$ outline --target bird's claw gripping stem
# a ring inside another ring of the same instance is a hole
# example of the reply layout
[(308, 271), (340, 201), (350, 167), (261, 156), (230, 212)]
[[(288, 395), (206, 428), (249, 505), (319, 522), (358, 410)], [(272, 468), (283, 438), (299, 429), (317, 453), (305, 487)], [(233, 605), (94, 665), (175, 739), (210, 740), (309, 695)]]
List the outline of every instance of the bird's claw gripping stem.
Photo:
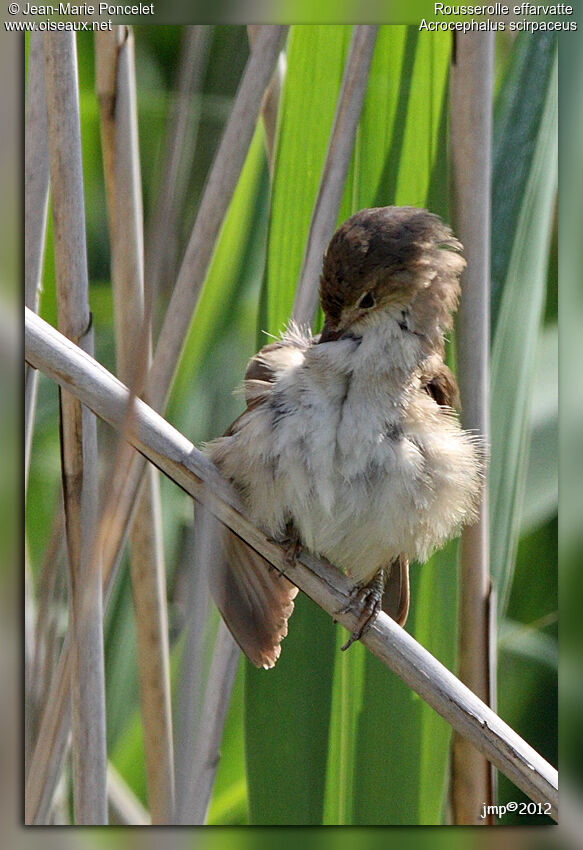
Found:
[(351, 592), (349, 603), (337, 613), (352, 613), (358, 618), (347, 642), (341, 647), (343, 651), (347, 650), (353, 642), (360, 639), (371, 627), (381, 609), (384, 589), (386, 581), (386, 571), (381, 568), (367, 585), (356, 585)]

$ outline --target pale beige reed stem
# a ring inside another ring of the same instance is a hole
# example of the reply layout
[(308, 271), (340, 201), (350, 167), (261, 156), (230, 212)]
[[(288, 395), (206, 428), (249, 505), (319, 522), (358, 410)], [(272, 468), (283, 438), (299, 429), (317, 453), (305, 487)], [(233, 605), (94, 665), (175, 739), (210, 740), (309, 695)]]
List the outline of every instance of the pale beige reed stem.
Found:
[[(133, 33), (129, 27), (120, 26), (96, 36), (96, 82), (100, 112), (111, 242), (117, 361), (119, 377), (138, 393), (143, 386), (150, 360), (150, 317), (145, 308), (143, 254), (143, 220), (137, 118)], [(163, 551), (158, 470), (148, 465), (130, 531), (130, 566), (136, 625), (148, 797), (152, 824), (172, 824), (174, 815), (174, 769), (166, 583)]]
[[(101, 570), (95, 547), (96, 521), (98, 509), (97, 446), (96, 420), (74, 395), (61, 391), (61, 438), (64, 497), (70, 580), (70, 633), (74, 661), (72, 669), (72, 715), (74, 815), (76, 824), (102, 824), (107, 823), (104, 653)], [(88, 284), (76, 47), (74, 33), (51, 33), (45, 35), (45, 61), (54, 242), (59, 326), (65, 335), (90, 353), (94, 349), (88, 295)]]
[[(49, 182), (49, 165), (44, 68), (43, 38), (41, 33), (34, 33), (30, 36), (26, 96), (24, 144), (24, 259), (25, 305), (37, 312), (40, 297), (45, 240)], [(26, 623), (25, 636), (25, 685), (26, 707), (24, 747), (25, 751), (25, 772), (28, 768), (34, 743), (42, 689), (35, 674), (42, 648), (38, 641), (38, 603), (43, 604), (35, 592), (35, 582), (27, 562), (25, 588)], [(24, 444), (24, 486), (26, 495), (36, 404), (38, 373), (26, 364), (24, 376), (25, 429)]]
[[(494, 34), (460, 34), (456, 39), (455, 61), (452, 67), (451, 124), (455, 228), (464, 248), (467, 264), (462, 281), (462, 294), (456, 326), (456, 343), (463, 426), (489, 438), (490, 254), (491, 147)], [(495, 611), (490, 591), (488, 501), (486, 487), (478, 523), (464, 530), (461, 542), (459, 657), (458, 672), (461, 680), (486, 703), (495, 706), (493, 688), (496, 680), (495, 655), (491, 647), (497, 636), (490, 623), (491, 612)], [(454, 738), (451, 793), (454, 821), (458, 824), (478, 824), (488, 822), (480, 818), (481, 806), (494, 803), (494, 776), (490, 764), (468, 739), (456, 733)]]
[[(37, 311), (41, 291), (42, 271), (44, 254), (49, 187), (49, 163), (47, 118), (44, 73), (43, 35), (37, 32), (30, 35), (27, 75), (24, 144), (24, 255), (25, 305)], [(25, 366), (24, 396), (25, 400), (25, 466), (24, 481), (26, 494), (37, 390), (37, 373)]]

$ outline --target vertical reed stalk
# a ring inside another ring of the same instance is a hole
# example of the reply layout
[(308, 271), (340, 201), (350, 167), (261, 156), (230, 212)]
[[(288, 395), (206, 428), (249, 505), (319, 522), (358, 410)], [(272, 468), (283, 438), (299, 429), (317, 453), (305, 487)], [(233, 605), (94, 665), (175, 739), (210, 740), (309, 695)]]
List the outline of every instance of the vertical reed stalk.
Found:
[[(70, 580), (70, 626), (74, 659), (72, 685), (74, 807), (76, 824), (103, 824), (107, 822), (106, 789), (105, 695), (103, 644), (101, 571), (95, 550), (95, 533), (98, 499), (96, 420), (92, 413), (66, 392), (61, 392), (61, 437), (64, 497)], [(59, 327), (65, 335), (89, 353), (94, 350), (89, 306), (80, 125), (76, 47), (73, 33), (55, 33), (44, 36), (50, 163)]]
[[(494, 34), (478, 34), (457, 35), (452, 73), (451, 126), (453, 165), (453, 184), (456, 230), (464, 246), (468, 265), (462, 283), (462, 295), (456, 328), (457, 357), (464, 426), (483, 435), (487, 442), (489, 436), (490, 258), (491, 154)], [(496, 680), (489, 648), (496, 635), (491, 633), (487, 493), (485, 491), (479, 522), (464, 531), (461, 543), (461, 578), (459, 648), (459, 678), (484, 702), (491, 703), (491, 685)], [(456, 733), (453, 746), (452, 799), (454, 822), (458, 824), (479, 824), (482, 805), (493, 803), (493, 777), (490, 763), (465, 739)]]
[[(98, 33), (96, 40), (96, 78), (100, 112), (111, 239), (112, 265), (118, 374), (122, 381), (139, 393), (150, 359), (149, 315), (145, 309), (143, 269), (143, 224), (136, 102), (133, 35), (129, 28), (120, 25), (111, 32)], [(130, 564), (136, 623), (148, 795), (152, 824), (167, 824), (173, 821), (174, 799), (174, 771), (165, 572), (163, 556), (158, 471), (148, 464), (130, 532)]]
[[(45, 238), (49, 184), (49, 161), (47, 131), (47, 118), (44, 73), (43, 38), (41, 33), (35, 32), (30, 35), (27, 81), (25, 127), (24, 241), (25, 305), (37, 312), (40, 294)], [(34, 417), (38, 373), (26, 364), (24, 389), (25, 403), (25, 494), (27, 483)]]

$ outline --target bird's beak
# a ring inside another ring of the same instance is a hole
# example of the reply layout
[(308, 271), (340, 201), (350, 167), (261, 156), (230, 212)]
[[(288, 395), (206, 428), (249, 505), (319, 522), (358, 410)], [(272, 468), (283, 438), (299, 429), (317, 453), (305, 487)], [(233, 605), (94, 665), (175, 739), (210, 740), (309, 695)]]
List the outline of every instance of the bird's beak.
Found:
[(337, 340), (343, 331), (340, 329), (336, 329), (327, 319), (325, 322), (320, 336), (319, 343), (324, 343)]

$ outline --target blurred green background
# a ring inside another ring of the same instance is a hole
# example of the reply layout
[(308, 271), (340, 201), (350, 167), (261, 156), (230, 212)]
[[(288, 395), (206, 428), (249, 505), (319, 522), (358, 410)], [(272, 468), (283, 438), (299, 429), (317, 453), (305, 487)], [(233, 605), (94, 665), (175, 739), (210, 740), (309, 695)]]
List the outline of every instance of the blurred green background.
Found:
[[(280, 661), (273, 672), (251, 670), (241, 663), (222, 745), (222, 756), (209, 814), (209, 824), (258, 823), (365, 823), (424, 824), (445, 822), (449, 728), (358, 645), (347, 660), (336, 651), (342, 636), (316, 607), (302, 599), (293, 618)], [(255, 136), (206, 282), (166, 413), (168, 419), (196, 444), (220, 434), (242, 409), (233, 393), (265, 330), (274, 333), (283, 327), (298, 270), (350, 34), (350, 27), (294, 27), (288, 40), (288, 79), (284, 89), (274, 185), (270, 183), (261, 130)], [(524, 486), (513, 487), (505, 505), (505, 548), (498, 567), (501, 584), (509, 589), (501, 604), (499, 633), (498, 710), (501, 716), (551, 763), (557, 765), (557, 577), (558, 297), (556, 209), (552, 201), (548, 264), (542, 270), (540, 322), (535, 313), (532, 342), (529, 369), (534, 385), (525, 393), (524, 428), (511, 467)], [(363, 206), (386, 203), (426, 205), (448, 218), (447, 80), (451, 41), (448, 35), (419, 39), (415, 28), (382, 27), (340, 219)], [(508, 282), (507, 275), (520, 229), (517, 223), (529, 195), (540, 128), (553, 86), (554, 40), (498, 38), (496, 57), (495, 181), (492, 246), (498, 310), (521, 341), (520, 276)], [(190, 105), (197, 138), (186, 177), (173, 257), (169, 261), (157, 304), (159, 325), (195, 217), (198, 202), (249, 51), (245, 27), (219, 25), (208, 29), (209, 53), (201, 90)], [(136, 795), (146, 804), (132, 605), (128, 569), (123, 568), (108, 611), (106, 627), (108, 755)], [(89, 267), (97, 359), (115, 371), (107, 225), (91, 37), (81, 33), (78, 42)], [(165, 128), (174, 98), (185, 29), (177, 26), (136, 26), (135, 30), (140, 144), (146, 233), (154, 212), (165, 161)], [(59, 486), (57, 387), (40, 376), (26, 515), (26, 552), (34, 575), (45, 553)], [(448, 666), (455, 666), (456, 552), (453, 546), (424, 568), (414, 568), (411, 632)], [(191, 500), (166, 480), (161, 481), (174, 669), (178, 671), (184, 613), (180, 604), (192, 510)], [(50, 215), (40, 314), (56, 323)], [(341, 753), (353, 761), (349, 788), (334, 788)], [(527, 799), (503, 777), (499, 779), (499, 802)], [(507, 360), (497, 379), (506, 381), (505, 393), (512, 392), (520, 370)], [(494, 439), (509, 427), (505, 411), (495, 406)], [(502, 824), (542, 823), (544, 817), (507, 815)], [(522, 167), (522, 180), (511, 186), (516, 209), (508, 209), (506, 186)], [(106, 426), (100, 426), (100, 444), (107, 450), (113, 442)], [(314, 634), (322, 651), (305, 655)], [(511, 135), (520, 118), (526, 136)], [(504, 448), (493, 442), (493, 464)], [(404, 101), (400, 78), (411, 87)], [(428, 605), (438, 597), (445, 610)], [(287, 728), (290, 738), (285, 746), (281, 732)]]

